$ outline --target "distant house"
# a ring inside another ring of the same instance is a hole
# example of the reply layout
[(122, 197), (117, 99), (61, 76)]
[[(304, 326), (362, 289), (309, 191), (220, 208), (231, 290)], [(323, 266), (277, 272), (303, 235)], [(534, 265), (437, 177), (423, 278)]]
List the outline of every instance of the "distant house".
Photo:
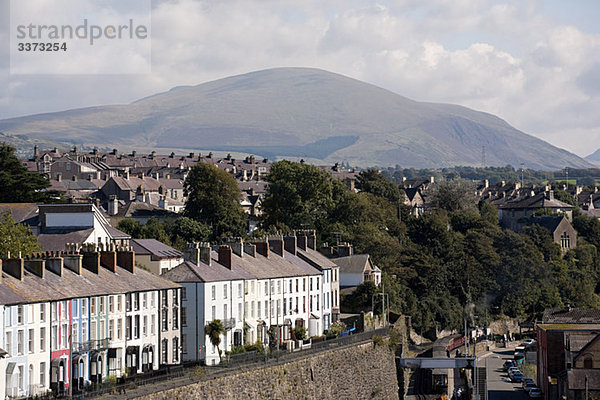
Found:
[(92, 204), (53, 204), (51, 205), (39, 205), (39, 224), (37, 228), (39, 241), (45, 251), (64, 251), (67, 243), (78, 244), (93, 243), (103, 247), (112, 245), (117, 246), (129, 246), (129, 235), (111, 226), (108, 221), (96, 206)]
[(419, 188), (407, 188), (403, 190), (405, 193), (404, 204), (411, 207), (411, 214), (415, 216), (419, 216), (423, 215), (424, 211), (424, 207), (425, 201), (424, 197)]
[(354, 287), (366, 281), (372, 281), (377, 286), (379, 286), (381, 282), (381, 271), (372, 261), (368, 254), (358, 254), (332, 259), (339, 268), (340, 279), (340, 288)]
[(560, 245), (563, 253), (565, 253), (569, 250), (575, 248), (577, 244), (577, 232), (568, 220), (563, 214), (558, 216), (535, 216), (520, 222), (524, 225), (531, 225), (536, 224), (548, 230), (552, 237), (554, 242)]
[(572, 213), (574, 206), (566, 203), (554, 198), (553, 190), (549, 190), (544, 192), (536, 194), (532, 192), (530, 196), (520, 196), (513, 200), (510, 200), (497, 204), (499, 221), (500, 225), (505, 228), (518, 232), (522, 230), (523, 226), (527, 224), (527, 220), (531, 217), (539, 210), (543, 209), (555, 214), (564, 214), (566, 218), (570, 221), (572, 220)]
[(155, 239), (132, 239), (130, 242), (136, 254), (136, 262), (147, 268), (151, 272), (157, 275), (160, 275), (182, 263), (184, 260), (183, 253)]

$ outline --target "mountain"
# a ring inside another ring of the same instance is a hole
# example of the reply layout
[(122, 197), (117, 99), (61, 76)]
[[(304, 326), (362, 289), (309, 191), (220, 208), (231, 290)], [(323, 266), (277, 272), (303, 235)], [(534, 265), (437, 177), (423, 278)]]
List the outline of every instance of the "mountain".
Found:
[(600, 164), (600, 149), (597, 149), (595, 152), (585, 157), (584, 159), (589, 162), (595, 165), (595, 166), (599, 166)]
[(31, 137), (103, 146), (184, 148), (246, 152), (269, 157), (300, 157), (323, 163), (346, 161), (352, 165), (365, 166), (441, 167), (459, 165), (481, 165), (483, 153), (487, 166), (521, 165), (537, 169), (559, 169), (566, 165), (574, 167), (590, 167), (589, 163), (575, 155), (515, 129), (496, 116), (455, 105), (417, 102), (376, 86), (337, 74), (313, 68), (275, 68), (226, 78), (190, 87), (181, 87), (141, 99), (131, 104), (100, 106), (0, 120), (0, 131), (10, 134), (25, 134)]

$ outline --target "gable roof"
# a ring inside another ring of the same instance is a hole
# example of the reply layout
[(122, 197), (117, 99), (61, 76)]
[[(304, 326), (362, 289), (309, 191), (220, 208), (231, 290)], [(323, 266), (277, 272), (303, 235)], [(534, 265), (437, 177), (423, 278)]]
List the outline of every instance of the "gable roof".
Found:
[(38, 205), (35, 203), (0, 203), (0, 216), (10, 209), (12, 217), (16, 223), (21, 223), (31, 225), (27, 222), (36, 218), (38, 214)]
[(505, 202), (505, 203), (497, 206), (502, 209), (528, 209), (551, 208), (564, 208), (573, 209), (574, 206), (556, 199), (552, 195), (548, 196), (544, 191), (533, 196), (524, 197), (520, 197), (514, 200)]
[(330, 259), (319, 252), (311, 249), (304, 250), (298, 247), (297, 250), (297, 255), (315, 267), (321, 269), (329, 269), (333, 267), (337, 267), (337, 265)]
[(340, 269), (340, 273), (357, 273), (362, 274), (364, 271), (369, 269), (369, 254), (357, 254), (352, 256), (341, 257), (333, 259), (336, 265), (338, 265)]
[(242, 268), (237, 265), (232, 265), (232, 268), (230, 269), (218, 263), (217, 260), (218, 256), (216, 252), (211, 251), (211, 266), (202, 262), (198, 265), (191, 262), (187, 261), (164, 273), (160, 276), (175, 282), (213, 282), (235, 280), (255, 279), (256, 277), (252, 275)]
[(562, 222), (564, 220), (569, 221), (562, 215), (557, 216), (535, 216), (526, 220), (527, 225), (535, 224), (539, 225), (544, 228), (548, 230), (552, 233), (556, 231), (556, 230)]

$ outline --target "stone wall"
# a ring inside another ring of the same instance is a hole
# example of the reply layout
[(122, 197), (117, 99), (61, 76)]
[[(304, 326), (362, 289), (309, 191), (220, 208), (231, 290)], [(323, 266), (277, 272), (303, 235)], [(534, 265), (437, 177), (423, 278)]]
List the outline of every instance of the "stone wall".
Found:
[(260, 368), (203, 381), (173, 389), (157, 392), (138, 398), (151, 400), (194, 399), (342, 399), (350, 398), (361, 399), (398, 399), (398, 385), (394, 355), (387, 345), (375, 345), (371, 343), (320, 353), (303, 359), (279, 365)]

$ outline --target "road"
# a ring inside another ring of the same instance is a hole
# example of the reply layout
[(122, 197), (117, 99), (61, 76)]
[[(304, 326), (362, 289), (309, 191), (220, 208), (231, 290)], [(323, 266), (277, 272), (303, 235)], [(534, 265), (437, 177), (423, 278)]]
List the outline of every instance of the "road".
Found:
[(513, 358), (513, 349), (507, 349), (501, 348), (493, 351), (491, 354), (485, 355), (483, 359), (478, 359), (478, 365), (482, 365), (482, 363), (487, 363), (488, 377), (487, 375), (488, 396), (488, 400), (528, 400), (528, 395), (521, 389), (521, 383), (512, 383), (503, 369), (503, 362)]

